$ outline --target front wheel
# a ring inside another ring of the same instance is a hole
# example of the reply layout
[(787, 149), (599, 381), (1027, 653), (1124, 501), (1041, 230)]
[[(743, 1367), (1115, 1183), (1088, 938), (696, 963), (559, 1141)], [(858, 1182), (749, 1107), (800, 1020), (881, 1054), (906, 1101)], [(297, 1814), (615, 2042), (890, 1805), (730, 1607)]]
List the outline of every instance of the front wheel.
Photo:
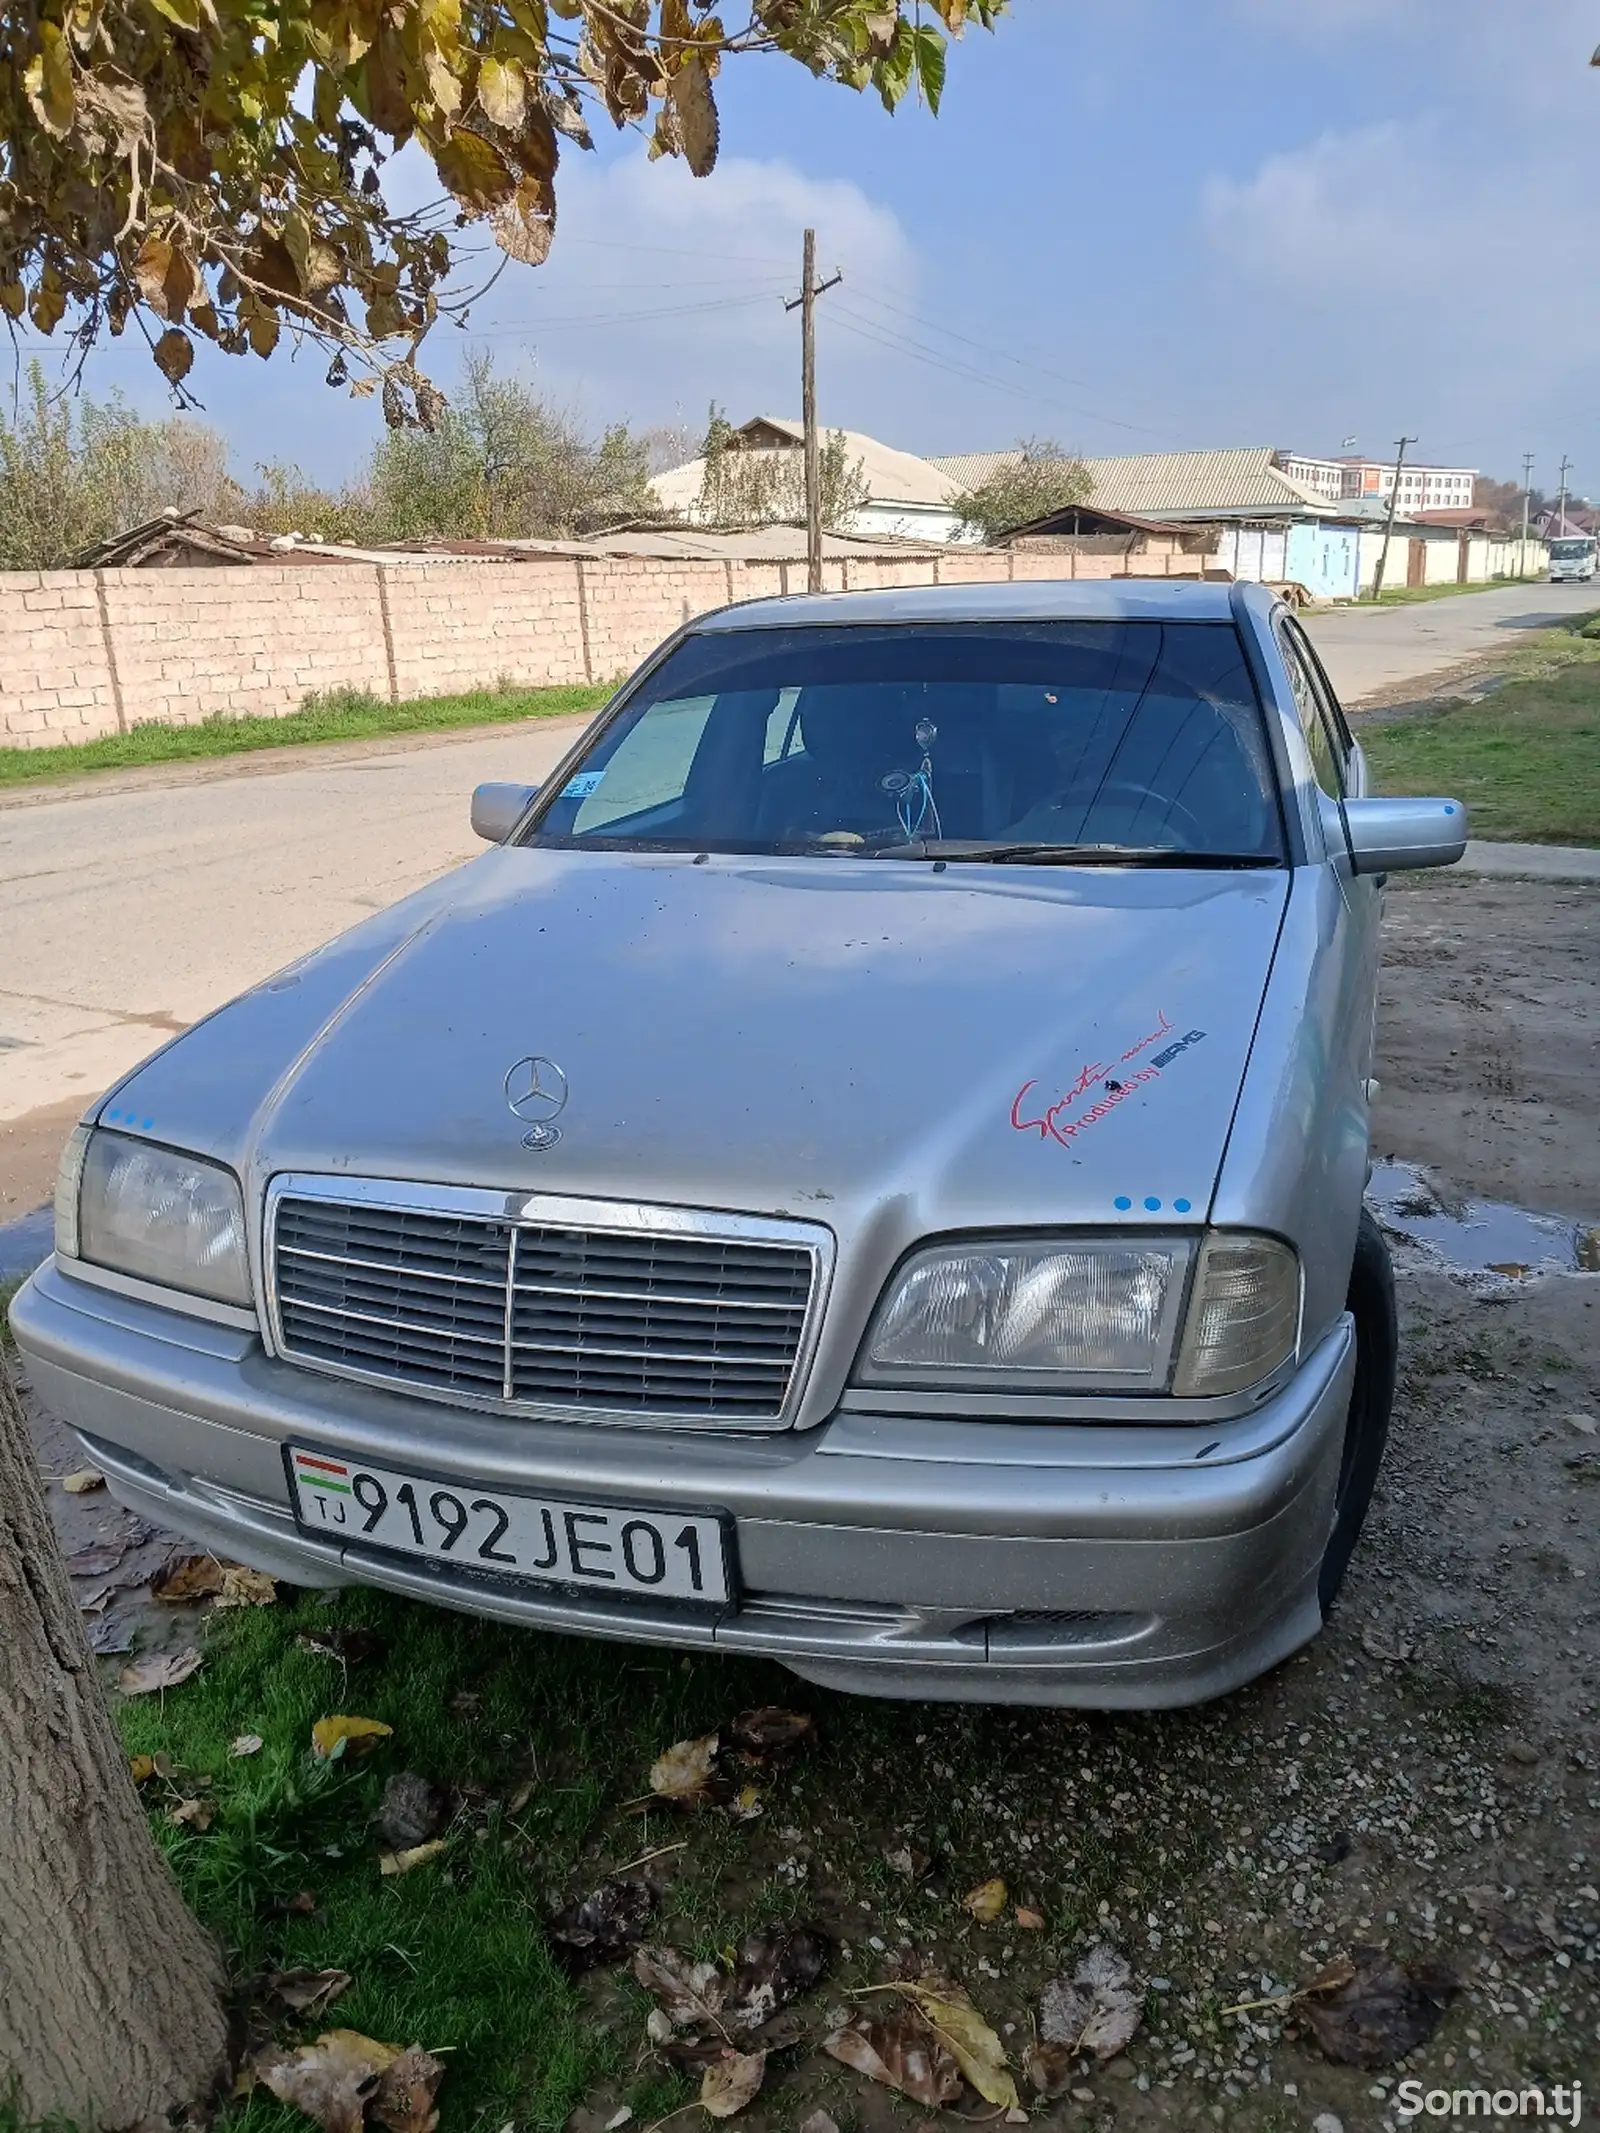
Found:
[(1325, 1617), (1340, 1591), (1372, 1497), (1384, 1453), (1393, 1403), (1397, 1368), (1397, 1317), (1393, 1271), (1387, 1244), (1373, 1215), (1362, 1209), (1346, 1302), (1355, 1322), (1356, 1358), (1336, 1499), (1334, 1521), (1319, 1573), (1318, 1596)]

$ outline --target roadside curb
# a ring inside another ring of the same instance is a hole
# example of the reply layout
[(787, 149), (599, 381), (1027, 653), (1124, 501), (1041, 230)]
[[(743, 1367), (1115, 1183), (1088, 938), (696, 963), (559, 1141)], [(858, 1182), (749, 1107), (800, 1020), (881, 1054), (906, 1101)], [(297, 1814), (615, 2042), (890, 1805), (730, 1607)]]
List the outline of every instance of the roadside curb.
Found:
[(1593, 885), (1600, 885), (1600, 849), (1517, 843), (1503, 843), (1468, 840), (1464, 857), (1452, 871), (1475, 876)]

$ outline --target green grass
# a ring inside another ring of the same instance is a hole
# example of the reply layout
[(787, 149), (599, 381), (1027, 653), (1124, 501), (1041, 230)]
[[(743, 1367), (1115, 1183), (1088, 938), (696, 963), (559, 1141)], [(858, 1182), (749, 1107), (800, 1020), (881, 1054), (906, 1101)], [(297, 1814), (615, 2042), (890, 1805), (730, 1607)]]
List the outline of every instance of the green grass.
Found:
[(1446, 704), (1430, 715), (1367, 725), (1361, 735), (1379, 794), (1448, 794), (1468, 804), (1473, 835), (1482, 839), (1587, 846), (1600, 845), (1600, 643), (1576, 629), (1520, 651), (1511, 681), (1481, 702)]
[(523, 690), (507, 687), (392, 704), (362, 691), (340, 691), (308, 698), (301, 710), (280, 718), (215, 716), (188, 727), (141, 723), (125, 734), (53, 748), (0, 750), (0, 787), (156, 764), (216, 757), (300, 744), (401, 735), (593, 711), (611, 695), (613, 684), (601, 686)]

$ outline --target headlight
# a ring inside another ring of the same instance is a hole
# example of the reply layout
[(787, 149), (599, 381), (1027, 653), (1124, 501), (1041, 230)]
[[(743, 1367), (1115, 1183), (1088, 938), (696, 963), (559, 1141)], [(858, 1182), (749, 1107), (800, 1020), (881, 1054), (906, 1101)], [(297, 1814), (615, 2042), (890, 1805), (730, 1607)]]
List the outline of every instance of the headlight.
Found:
[(1041, 1244), (1001, 1243), (930, 1250), (913, 1259), (880, 1309), (868, 1339), (863, 1375), (869, 1382), (932, 1383), (1011, 1389), (1094, 1387), (1141, 1391), (1164, 1387), (1193, 1244), (1190, 1240), (1118, 1240)]
[(1294, 1251), (1274, 1238), (1213, 1232), (1202, 1239), (1160, 1237), (988, 1243), (928, 1249), (910, 1260), (884, 1299), (869, 1331), (859, 1376), (863, 1383), (960, 1390), (1162, 1392), (1189, 1397), (1224, 1395), (1258, 1383), (1294, 1352), (1298, 1338), (1300, 1271)]
[(251, 1303), (242, 1196), (237, 1180), (223, 1167), (115, 1133), (78, 1129), (63, 1157), (57, 1187), (56, 1240), (58, 1252), (158, 1284), (243, 1307)]
[(1206, 1236), (1196, 1274), (1173, 1391), (1181, 1396), (1228, 1394), (1258, 1383), (1294, 1352), (1298, 1342), (1300, 1307), (1299, 1262), (1291, 1247), (1271, 1237), (1217, 1232)]

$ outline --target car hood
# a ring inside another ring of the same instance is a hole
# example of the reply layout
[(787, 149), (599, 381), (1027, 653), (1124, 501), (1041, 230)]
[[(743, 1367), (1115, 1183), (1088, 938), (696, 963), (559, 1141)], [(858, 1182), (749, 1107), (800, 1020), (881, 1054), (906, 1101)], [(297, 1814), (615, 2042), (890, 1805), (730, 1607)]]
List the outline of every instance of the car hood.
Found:
[[(328, 1172), (817, 1217), (842, 1230), (894, 1210), (894, 1231), (1205, 1219), (1225, 1145), (1291, 879), (1286, 870), (1188, 871), (1042, 868), (601, 854), (506, 848), (487, 855), (210, 1018), (137, 1071), (108, 1101), (103, 1120), (228, 1160), (258, 1187), (281, 1171)], [(559, 1065), (570, 1091), (553, 1145), (529, 1149), (504, 1091), (508, 1068), (534, 1053)]]

